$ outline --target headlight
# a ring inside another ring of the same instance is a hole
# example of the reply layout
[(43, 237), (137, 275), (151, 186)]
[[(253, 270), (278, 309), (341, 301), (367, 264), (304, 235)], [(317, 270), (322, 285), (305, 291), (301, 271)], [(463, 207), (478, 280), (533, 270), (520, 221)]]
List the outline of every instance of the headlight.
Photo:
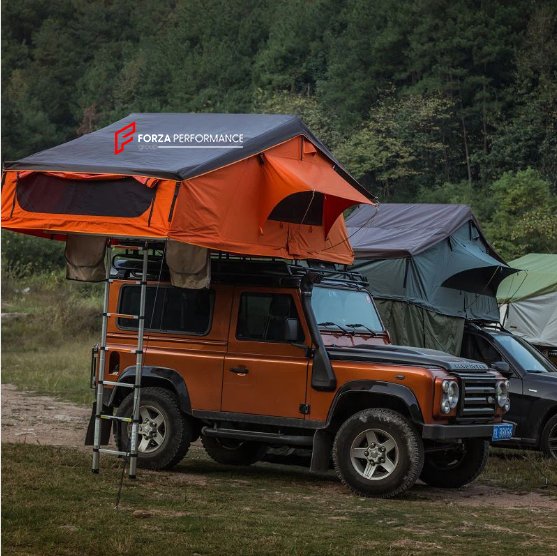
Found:
[(453, 409), (457, 406), (459, 398), (459, 387), (457, 382), (452, 380), (444, 380), (442, 386), (441, 413), (448, 414)]
[(506, 411), (508, 411), (510, 407), (509, 390), (509, 383), (508, 379), (503, 381), (498, 381), (496, 387), (496, 394), (497, 404)]

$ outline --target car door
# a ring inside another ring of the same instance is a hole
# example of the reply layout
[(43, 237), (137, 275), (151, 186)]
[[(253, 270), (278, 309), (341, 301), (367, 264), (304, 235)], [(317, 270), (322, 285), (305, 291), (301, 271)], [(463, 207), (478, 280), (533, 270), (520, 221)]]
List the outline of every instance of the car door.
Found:
[(461, 355), (465, 357), (483, 362), (489, 365), (499, 361), (507, 362), (513, 374), (509, 379), (509, 386), (511, 407), (505, 416), (505, 420), (513, 421), (517, 425), (514, 436), (520, 437), (528, 409), (529, 403), (523, 392), (523, 381), (521, 375), (503, 351), (498, 347), (496, 343), (482, 335), (472, 332), (466, 332), (463, 339)]
[[(306, 402), (306, 388), (309, 359), (304, 344), (307, 334), (300, 320), (301, 310), (298, 297), (285, 289), (265, 290), (238, 287), (235, 292), (229, 336), (228, 351), (225, 357), (223, 381), (221, 411), (239, 413), (304, 419), (301, 406)], [(297, 319), (299, 334), (295, 342), (285, 340), (284, 328), (287, 320)]]

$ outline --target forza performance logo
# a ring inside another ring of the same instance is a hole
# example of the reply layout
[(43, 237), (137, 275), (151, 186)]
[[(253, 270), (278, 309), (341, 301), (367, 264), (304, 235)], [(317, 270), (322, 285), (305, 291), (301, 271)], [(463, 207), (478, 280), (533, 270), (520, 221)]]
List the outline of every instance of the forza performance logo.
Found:
[(136, 131), (136, 122), (134, 121), (129, 124), (118, 130), (114, 134), (114, 154), (117, 155), (124, 151), (124, 146), (129, 143), (133, 141), (134, 135)]
[(117, 155), (124, 152), (125, 146), (136, 139), (137, 147), (138, 151), (143, 151), (161, 149), (242, 149), (244, 141), (244, 133), (191, 133), (187, 132), (179, 133), (137, 133), (137, 128), (135, 120), (118, 130), (114, 134), (114, 154)]

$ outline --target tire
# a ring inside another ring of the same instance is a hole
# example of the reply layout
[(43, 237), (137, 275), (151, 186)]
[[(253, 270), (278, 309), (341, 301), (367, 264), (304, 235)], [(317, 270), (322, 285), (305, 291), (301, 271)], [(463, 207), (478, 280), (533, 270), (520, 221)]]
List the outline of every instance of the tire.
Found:
[[(158, 387), (146, 387), (141, 390), (140, 417), (141, 421), (138, 438), (138, 467), (159, 470), (172, 468), (183, 459), (187, 452), (192, 438), (192, 427), (190, 421), (180, 410), (177, 397), (169, 390)], [(114, 436), (119, 450), (127, 451), (129, 447), (129, 439), (131, 432), (131, 424), (120, 423), (115, 429)], [(116, 415), (124, 417), (131, 417), (133, 409), (133, 392), (123, 400), (118, 409)]]
[(557, 459), (557, 415), (550, 418), (544, 427), (540, 439), (540, 447), (545, 457)]
[(481, 473), (486, 465), (489, 453), (489, 442), (481, 439), (470, 439), (465, 441), (457, 448), (452, 448), (445, 451), (426, 454), (425, 462), (420, 479), (430, 486), (444, 488), (459, 488), (474, 481)]
[(354, 492), (360, 496), (390, 498), (401, 494), (413, 486), (421, 472), (424, 460), (424, 452), (422, 440), (412, 423), (399, 413), (389, 409), (369, 409), (357, 413), (346, 420), (337, 433), (333, 446), (333, 460), (335, 469), (340, 480)]
[(245, 442), (236, 440), (222, 439), (212, 437), (208, 437), (202, 434), (201, 441), (206, 452), (211, 458), (218, 463), (229, 465), (247, 466), (259, 461), (264, 455), (266, 450), (261, 444), (254, 442)]

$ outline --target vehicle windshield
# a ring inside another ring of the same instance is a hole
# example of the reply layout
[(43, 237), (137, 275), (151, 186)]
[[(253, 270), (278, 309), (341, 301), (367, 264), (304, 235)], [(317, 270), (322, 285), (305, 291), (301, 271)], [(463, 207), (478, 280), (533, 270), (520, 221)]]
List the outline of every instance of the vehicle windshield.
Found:
[(312, 306), (319, 328), (334, 329), (345, 332), (356, 333), (380, 333), (384, 332), (379, 316), (370, 295), (365, 291), (360, 291), (319, 286), (314, 286), (312, 294)]
[(525, 372), (538, 373), (557, 372), (557, 368), (554, 367), (550, 361), (546, 358), (532, 346), (525, 341), (518, 337), (505, 334), (496, 334), (495, 339), (501, 347), (510, 357), (514, 359), (517, 363)]

